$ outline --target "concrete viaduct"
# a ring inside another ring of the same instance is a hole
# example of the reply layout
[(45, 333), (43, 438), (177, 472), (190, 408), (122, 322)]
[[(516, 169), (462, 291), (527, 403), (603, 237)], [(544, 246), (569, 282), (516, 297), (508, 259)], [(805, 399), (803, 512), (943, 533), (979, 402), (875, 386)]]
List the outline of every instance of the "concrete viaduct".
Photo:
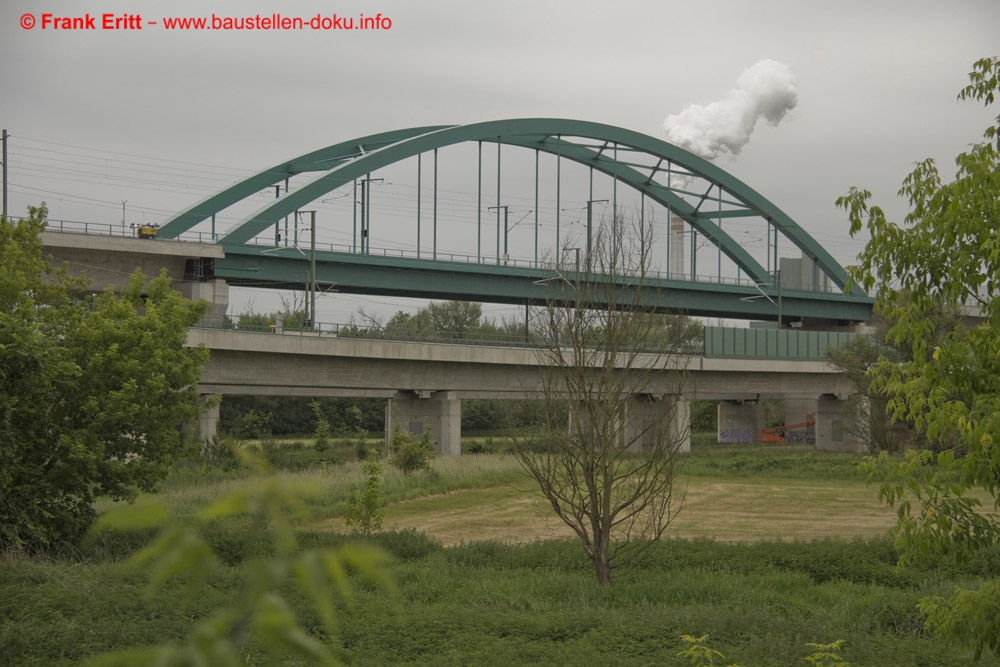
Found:
[[(193, 328), (189, 334), (189, 345), (203, 345), (213, 351), (199, 384), (204, 394), (220, 394), (387, 397), (386, 432), (397, 426), (418, 432), (428, 423), (441, 455), (460, 454), (461, 398), (539, 398), (545, 366), (537, 350), (448, 343), (423, 343), (343, 338), (295, 333), (253, 333), (230, 330)], [(849, 449), (855, 447), (842, 427), (843, 398), (850, 392), (849, 380), (822, 361), (716, 358), (680, 356), (668, 358), (670, 364), (650, 387), (651, 395), (678, 395), (683, 402), (681, 423), (674, 425), (690, 445), (688, 400), (697, 399), (720, 400), (719, 430), (724, 440), (728, 431), (749, 431), (753, 437), (763, 428), (760, 399), (773, 398), (786, 400), (786, 421), (804, 421), (806, 414), (817, 414), (816, 445), (825, 449)], [(214, 432), (218, 408), (204, 417), (203, 433)], [(631, 418), (640, 418), (643, 397), (626, 409)]]

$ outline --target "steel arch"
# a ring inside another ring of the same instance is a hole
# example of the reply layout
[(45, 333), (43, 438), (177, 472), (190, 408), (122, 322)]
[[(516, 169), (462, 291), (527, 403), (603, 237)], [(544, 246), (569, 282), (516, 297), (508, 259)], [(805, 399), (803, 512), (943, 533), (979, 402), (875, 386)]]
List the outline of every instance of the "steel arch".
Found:
[[(328, 173), (262, 207), (223, 236), (219, 242), (227, 246), (246, 243), (285, 216), (332, 191), (378, 169), (425, 152), (465, 142), (485, 141), (539, 150), (564, 157), (614, 177), (664, 205), (716, 245), (750, 277), (763, 284), (772, 280), (767, 271), (715, 222), (721, 214), (701, 211), (667, 187), (654, 181), (662, 161), (678, 166), (713, 185), (745, 208), (726, 212), (726, 216), (759, 216), (769, 222), (808, 257), (843, 290), (850, 283), (846, 270), (788, 215), (748, 185), (708, 161), (663, 140), (615, 126), (578, 120), (538, 118), (492, 121), (466, 125), (427, 126), (382, 133), (342, 142), (277, 165), (230, 187), (166, 221), (158, 234), (168, 238), (177, 236), (229, 206), (291, 175), (322, 170)], [(612, 143), (660, 160), (656, 167), (632, 165), (605, 154), (605, 148)], [(606, 143), (601, 150), (569, 141), (565, 137), (582, 138)], [(852, 286), (852, 293), (863, 297), (864, 293), (858, 286)], [(652, 171), (646, 176), (639, 169)]]

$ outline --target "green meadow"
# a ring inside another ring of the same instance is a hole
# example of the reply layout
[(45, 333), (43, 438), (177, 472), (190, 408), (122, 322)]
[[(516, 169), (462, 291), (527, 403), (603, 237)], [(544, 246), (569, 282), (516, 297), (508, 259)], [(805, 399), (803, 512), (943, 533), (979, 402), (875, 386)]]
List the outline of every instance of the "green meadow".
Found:
[[(896, 567), (896, 551), (884, 535), (895, 515), (857, 473), (858, 455), (817, 452), (805, 447), (713, 445), (698, 439), (677, 483), (687, 499), (666, 540), (639, 569), (619, 574), (610, 589), (599, 589), (583, 551), (547, 507), (512, 457), (496, 452), (433, 460), (431, 470), (405, 475), (386, 465), (382, 485), (388, 502), (383, 531), (366, 539), (394, 556), (388, 572), (400, 591), (398, 599), (358, 580), (353, 601), (337, 608), (338, 631), (331, 635), (302, 596), (290, 588), (285, 592), (303, 626), (330, 646), (346, 665), (690, 665), (680, 635), (710, 635), (709, 645), (726, 656), (718, 665), (769, 666), (805, 665), (810, 644), (845, 640), (840, 654), (852, 667), (899, 665), (971, 665), (973, 656), (927, 634), (916, 602), (926, 595), (948, 595), (957, 587), (971, 587), (1000, 571), (1000, 548), (961, 564), (902, 570)], [(245, 565), (269, 555), (272, 541), (265, 532), (236, 517), (213, 523), (205, 535), (224, 565), (193, 597), (186, 596), (182, 580), (149, 595), (147, 570), (127, 560), (154, 535), (149, 529), (102, 534), (85, 546), (46, 556), (5, 554), (0, 569), (0, 666), (81, 665), (102, 652), (179, 641), (245, 587)], [(276, 476), (317, 490), (297, 525), (302, 544), (333, 547), (357, 540), (337, 514), (337, 504), (363, 479), (359, 462), (347, 462), (348, 448), (318, 454), (297, 443), (269, 443)], [(156, 497), (176, 515), (187, 516), (230, 491), (259, 483), (260, 475), (243, 468), (191, 462), (179, 464)], [(300, 664), (250, 640), (242, 654), (247, 665)], [(465, 442), (466, 449), (499, 452), (497, 442)], [(996, 656), (986, 655), (979, 664), (1000, 666)]]

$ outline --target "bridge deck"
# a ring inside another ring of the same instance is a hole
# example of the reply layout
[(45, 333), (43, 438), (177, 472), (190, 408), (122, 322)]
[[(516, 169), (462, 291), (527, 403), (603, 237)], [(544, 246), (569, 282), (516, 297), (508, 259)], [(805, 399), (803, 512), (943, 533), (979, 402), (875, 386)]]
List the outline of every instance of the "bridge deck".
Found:
[[(459, 398), (490, 397), (528, 397), (540, 395), (545, 363), (538, 350), (437, 343), (391, 341), (288, 334), (268, 334), (227, 330), (194, 328), (189, 331), (189, 345), (203, 345), (213, 351), (200, 384), (204, 393), (257, 394), (388, 396), (395, 391), (449, 391)], [(681, 392), (691, 398), (718, 399), (740, 399), (814, 397), (824, 394), (844, 395), (850, 391), (848, 381), (826, 362), (814, 360), (710, 358), (698, 355), (680, 355), (668, 357), (662, 378), (653, 384), (655, 392), (676, 393), (676, 367), (685, 370)]]

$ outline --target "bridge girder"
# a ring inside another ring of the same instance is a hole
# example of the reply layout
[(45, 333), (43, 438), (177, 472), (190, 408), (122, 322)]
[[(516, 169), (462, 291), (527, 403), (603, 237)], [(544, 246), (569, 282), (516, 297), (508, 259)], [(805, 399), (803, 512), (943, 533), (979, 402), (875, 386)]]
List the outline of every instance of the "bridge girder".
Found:
[[(241, 246), (288, 215), (336, 189), (381, 168), (435, 149), (468, 142), (492, 142), (537, 150), (556, 155), (608, 174), (659, 202), (712, 242), (754, 280), (763, 284), (772, 280), (765, 269), (716, 222), (719, 218), (737, 216), (757, 216), (763, 218), (804, 253), (842, 290), (851, 282), (844, 268), (788, 215), (748, 185), (708, 161), (662, 140), (616, 126), (577, 120), (538, 118), (491, 121), (466, 125), (425, 126), (381, 133), (342, 142), (298, 157), (261, 172), (211, 196), (168, 220), (159, 230), (160, 237), (174, 238), (224, 209), (295, 174), (323, 171), (324, 175), (260, 208), (219, 239), (220, 245)], [(744, 208), (725, 211), (702, 211), (678, 194), (679, 190), (655, 182), (662, 161), (681, 167), (685, 172), (718, 187), (720, 202), (724, 192), (728, 202)], [(616, 148), (643, 153), (659, 160), (655, 168), (620, 161), (605, 150), (612, 143)], [(601, 149), (569, 141), (567, 137), (605, 142)], [(863, 290), (854, 284), (849, 291), (855, 296), (865, 296)], [(639, 169), (652, 169), (647, 177)]]
[[(506, 267), (498, 274), (492, 265), (358, 255), (343, 253), (317, 252), (316, 279), (319, 291), (435, 299), (452, 299), (541, 306), (560, 302), (560, 291), (548, 283), (575, 280), (573, 272), (554, 278), (549, 268)], [(648, 277), (641, 281), (622, 275), (615, 291), (623, 304), (633, 304), (654, 312), (743, 319), (776, 320), (778, 312), (774, 303), (753, 286), (695, 282)], [(227, 248), (226, 259), (216, 261), (215, 274), (233, 285), (260, 285), (266, 275), (267, 281), (295, 289), (306, 289), (308, 277), (301, 255), (293, 249), (280, 249), (263, 255), (251, 246)], [(871, 298), (820, 292), (785, 291), (782, 297), (784, 315), (789, 318), (814, 318), (845, 321), (866, 321), (871, 315)], [(563, 305), (573, 304), (571, 294)]]

